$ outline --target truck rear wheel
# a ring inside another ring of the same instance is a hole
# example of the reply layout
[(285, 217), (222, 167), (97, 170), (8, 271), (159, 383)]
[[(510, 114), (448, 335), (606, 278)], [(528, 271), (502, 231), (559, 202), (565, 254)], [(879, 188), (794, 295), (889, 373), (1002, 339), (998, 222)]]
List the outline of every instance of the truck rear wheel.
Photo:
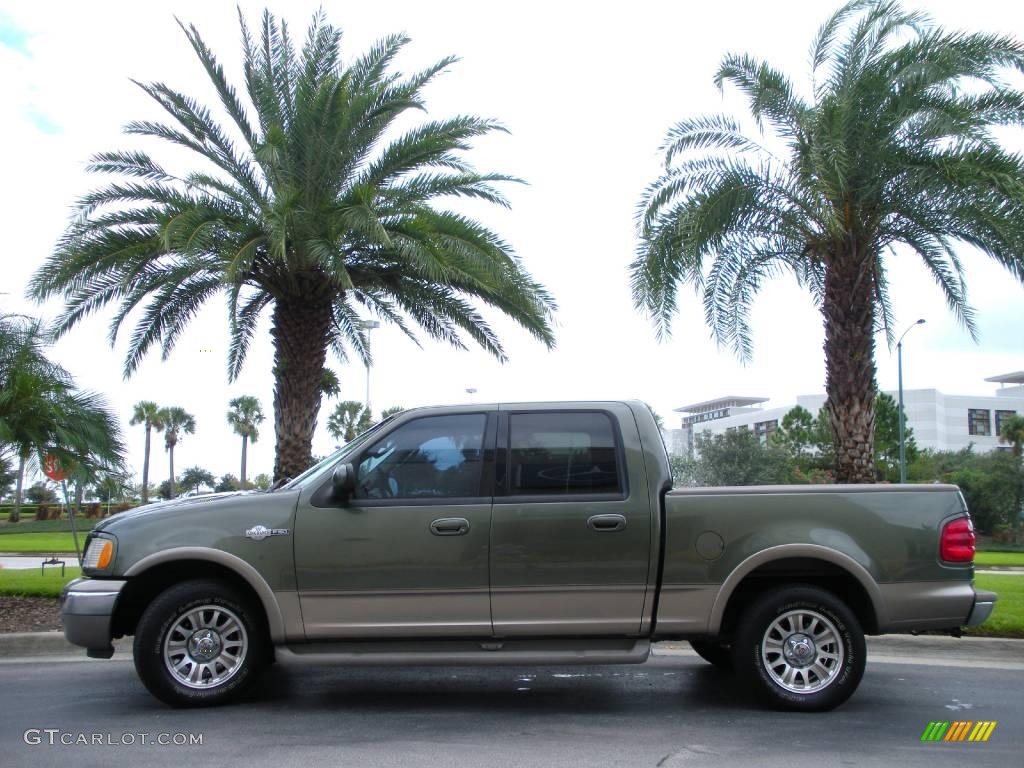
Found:
[(854, 614), (844, 603), (829, 592), (811, 586), (790, 586), (769, 591), (756, 600), (740, 623), (733, 648), (735, 669), (749, 681), (758, 697), (772, 706), (799, 711), (826, 711), (841, 705), (855, 691), (863, 675), (866, 658), (866, 649), (863, 632)]
[(133, 649), (136, 671), (147, 689), (160, 700), (175, 706), (207, 706), (221, 704), (241, 695), (257, 676), (267, 657), (267, 643), (256, 609), (223, 583), (211, 580), (193, 580), (168, 588), (147, 607), (137, 626)]
[(699, 656), (712, 665), (724, 671), (732, 671), (734, 662), (731, 647), (722, 644), (713, 640), (699, 639), (694, 639), (689, 641), (690, 645)]

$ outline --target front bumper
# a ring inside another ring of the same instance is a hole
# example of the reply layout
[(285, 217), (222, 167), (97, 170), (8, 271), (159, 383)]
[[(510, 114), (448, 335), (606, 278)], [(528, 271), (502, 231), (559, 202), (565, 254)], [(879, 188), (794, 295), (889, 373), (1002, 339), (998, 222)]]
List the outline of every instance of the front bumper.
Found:
[(123, 580), (106, 580), (81, 578), (69, 582), (64, 588), (61, 598), (61, 615), (65, 638), (71, 643), (86, 648), (90, 657), (109, 658), (113, 653), (111, 625), (118, 597), (127, 582)]
[(991, 614), (995, 604), (998, 598), (996, 593), (983, 590), (975, 590), (975, 597), (973, 606), (965, 625), (968, 626), (976, 626), (985, 622)]

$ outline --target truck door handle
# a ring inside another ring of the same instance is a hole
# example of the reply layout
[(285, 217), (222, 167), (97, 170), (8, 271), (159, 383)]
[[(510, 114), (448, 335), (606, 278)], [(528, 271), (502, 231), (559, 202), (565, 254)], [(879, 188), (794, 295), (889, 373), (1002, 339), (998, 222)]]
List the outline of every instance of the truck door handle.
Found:
[(430, 522), (430, 530), (433, 535), (442, 536), (454, 536), (467, 534), (470, 528), (469, 520), (463, 518), (442, 518)]
[(603, 514), (591, 516), (587, 521), (587, 524), (590, 529), (599, 532), (613, 532), (625, 530), (627, 522), (625, 516), (618, 514)]

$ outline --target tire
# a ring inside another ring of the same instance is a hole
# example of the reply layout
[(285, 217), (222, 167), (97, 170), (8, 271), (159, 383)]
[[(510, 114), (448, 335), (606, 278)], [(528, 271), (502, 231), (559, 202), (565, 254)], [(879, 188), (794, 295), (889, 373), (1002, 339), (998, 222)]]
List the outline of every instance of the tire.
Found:
[(723, 671), (732, 671), (734, 667), (734, 661), (731, 647), (722, 644), (713, 640), (703, 639), (695, 639), (688, 642), (698, 655), (710, 664)]
[(269, 646), (258, 610), (227, 585), (216, 580), (194, 580), (172, 586), (157, 596), (144, 612), (137, 625), (133, 648), (135, 668), (142, 682), (155, 697), (172, 706), (195, 707), (219, 705), (239, 697), (254, 681), (270, 656)]
[(845, 702), (857, 688), (865, 670), (866, 650), (864, 635), (855, 615), (843, 602), (829, 592), (810, 586), (794, 585), (767, 592), (754, 601), (739, 625), (733, 649), (735, 670), (746, 680), (760, 700), (776, 708), (800, 711), (828, 711)]

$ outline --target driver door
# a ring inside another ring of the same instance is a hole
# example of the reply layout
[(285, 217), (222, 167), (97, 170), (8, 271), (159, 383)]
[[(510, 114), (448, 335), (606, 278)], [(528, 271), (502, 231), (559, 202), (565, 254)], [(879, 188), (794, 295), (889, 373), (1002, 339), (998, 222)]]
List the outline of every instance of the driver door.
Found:
[(303, 494), (296, 517), (295, 548), (296, 575), (307, 640), (378, 637), (489, 636), (491, 632), (488, 562), (496, 416), (490, 411), (417, 417), (411, 414), (351, 459), (356, 471), (356, 488), (346, 505), (322, 492)]

